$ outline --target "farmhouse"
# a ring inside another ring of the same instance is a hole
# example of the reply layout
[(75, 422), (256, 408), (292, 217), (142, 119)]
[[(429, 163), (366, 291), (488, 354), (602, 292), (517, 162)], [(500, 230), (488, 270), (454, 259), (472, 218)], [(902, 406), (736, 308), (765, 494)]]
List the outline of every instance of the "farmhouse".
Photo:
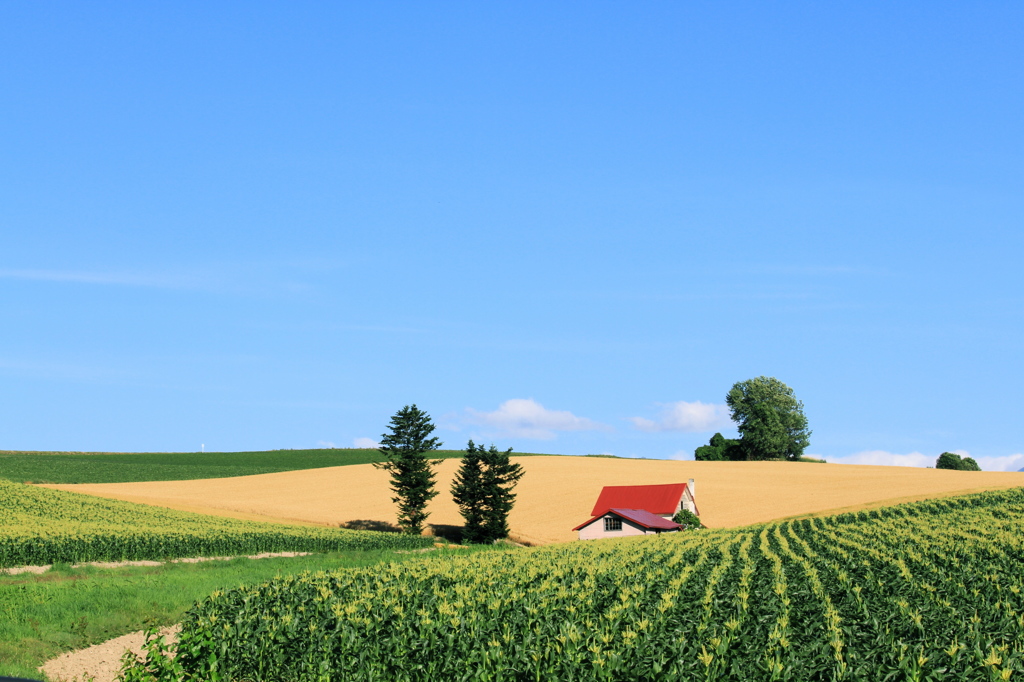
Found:
[(572, 530), (578, 531), (580, 540), (585, 540), (677, 531), (682, 527), (671, 520), (683, 508), (699, 516), (695, 500), (695, 482), (691, 478), (687, 483), (629, 486), (604, 486), (591, 513), (592, 518)]

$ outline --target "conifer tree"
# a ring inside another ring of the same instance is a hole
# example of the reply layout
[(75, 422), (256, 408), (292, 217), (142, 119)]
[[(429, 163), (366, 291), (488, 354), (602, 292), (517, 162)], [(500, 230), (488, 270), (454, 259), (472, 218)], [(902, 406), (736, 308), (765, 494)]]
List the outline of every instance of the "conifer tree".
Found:
[(507, 520), (516, 496), (512, 490), (525, 473), (520, 464), (510, 462), (511, 448), (500, 452), (493, 444), (488, 450), (470, 440), (459, 470), (453, 482), (451, 493), (465, 521), (464, 538), (471, 542), (491, 542), (508, 536), (509, 530)]
[(399, 507), (398, 521), (404, 532), (415, 534), (421, 534), (428, 515), (425, 511), (426, 504), (438, 494), (434, 489), (435, 475), (433, 468), (442, 460), (430, 460), (426, 454), (441, 447), (440, 439), (429, 437), (435, 428), (428, 414), (414, 405), (402, 407), (391, 419), (388, 433), (382, 435), (379, 451), (386, 461), (373, 463), (376, 468), (388, 471), (391, 475), (391, 488), (395, 495), (392, 499)]
[(478, 448), (471, 439), (452, 484), (451, 493), (464, 521), (463, 539), (469, 542), (483, 542), (484, 513), (482, 504), (485, 496), (484, 489), (483, 455), (487, 453), (482, 446)]

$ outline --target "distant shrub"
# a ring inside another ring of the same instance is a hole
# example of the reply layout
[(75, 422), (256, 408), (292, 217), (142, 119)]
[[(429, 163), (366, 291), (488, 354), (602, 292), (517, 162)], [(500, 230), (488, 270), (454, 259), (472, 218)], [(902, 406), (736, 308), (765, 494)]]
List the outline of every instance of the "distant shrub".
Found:
[(698, 461), (731, 461), (743, 459), (742, 453), (740, 449), (739, 440), (724, 438), (721, 433), (715, 433), (710, 440), (709, 444), (697, 448), (695, 452), (695, 459)]
[(686, 509), (682, 509), (674, 515), (672, 521), (683, 526), (683, 530), (693, 530), (705, 528), (697, 515)]
[(948, 452), (944, 452), (938, 458), (936, 462), (935, 468), (940, 469), (970, 471), (981, 471), (980, 467), (974, 459), (970, 457), (962, 458), (957, 454)]
[(968, 471), (981, 471), (980, 467), (974, 459), (970, 457), (966, 457), (961, 460), (961, 470)]

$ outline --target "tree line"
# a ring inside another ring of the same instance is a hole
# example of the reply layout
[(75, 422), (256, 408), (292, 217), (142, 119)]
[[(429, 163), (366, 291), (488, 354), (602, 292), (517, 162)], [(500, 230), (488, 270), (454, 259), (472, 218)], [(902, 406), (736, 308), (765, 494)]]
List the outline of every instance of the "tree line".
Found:
[[(721, 433), (715, 433), (708, 444), (695, 449), (695, 459), (699, 461), (739, 461), (758, 460), (821, 461), (803, 457), (804, 451), (809, 444), (810, 431), (802, 402), (796, 399), (793, 389), (774, 377), (759, 376), (733, 385), (726, 397), (731, 419), (736, 422), (740, 437), (736, 439), (724, 438)], [(935, 468), (968, 471), (981, 471), (978, 463), (972, 458), (944, 451), (937, 459)]]
[[(385, 461), (374, 463), (375, 467), (389, 472), (391, 476), (392, 501), (398, 505), (398, 523), (404, 532), (418, 534), (422, 533), (427, 517), (426, 504), (437, 496), (435, 467), (443, 460), (430, 459), (429, 453), (440, 448), (442, 444), (438, 438), (431, 436), (435, 428), (428, 414), (413, 404), (402, 408), (390, 419), (389, 432), (382, 435), (379, 450)], [(507, 519), (516, 498), (513, 489), (525, 473), (520, 464), (510, 462), (512, 448), (501, 452), (492, 444), (488, 449), (469, 440), (466, 450), (451, 487), (450, 492), (464, 520), (463, 538), (470, 542), (486, 543), (505, 538), (510, 534)]]

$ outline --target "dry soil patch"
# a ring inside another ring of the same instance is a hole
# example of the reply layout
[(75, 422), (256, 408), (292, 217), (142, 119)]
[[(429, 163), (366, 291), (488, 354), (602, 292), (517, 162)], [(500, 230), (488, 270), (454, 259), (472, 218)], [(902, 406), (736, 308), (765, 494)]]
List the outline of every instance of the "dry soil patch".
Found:
[[(242, 557), (222, 556), (224, 557), (191, 557), (172, 559), (167, 562), (148, 560), (131, 560), (107, 562), (89, 562), (73, 564), (71, 568), (78, 568), (86, 566), (91, 566), (101, 568), (116, 568), (128, 566), (159, 566), (165, 563), (196, 563), (208, 561), (224, 561)], [(25, 566), (0, 569), (0, 574), (18, 575), (23, 573), (42, 574), (51, 569), (53, 565), (41, 565), (39, 566)], [(277, 552), (275, 553), (264, 553), (253, 555), (248, 555), (243, 558), (256, 559), (304, 556), (311, 554), (307, 552)]]
[[(121, 667), (121, 660), (126, 651), (131, 651), (137, 655), (141, 655), (145, 639), (145, 631), (137, 631), (84, 649), (68, 652), (43, 664), (40, 669), (50, 680), (66, 682), (93, 680), (97, 682), (115, 682)], [(161, 630), (160, 634), (166, 637), (166, 641), (174, 642), (181, 626), (175, 625)]]

